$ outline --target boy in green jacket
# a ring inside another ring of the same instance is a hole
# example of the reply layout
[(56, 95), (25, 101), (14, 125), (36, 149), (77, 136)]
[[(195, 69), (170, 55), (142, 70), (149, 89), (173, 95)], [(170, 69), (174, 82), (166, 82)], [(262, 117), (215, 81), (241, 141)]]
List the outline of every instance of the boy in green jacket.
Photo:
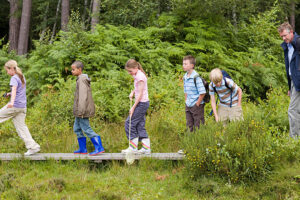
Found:
[(90, 80), (87, 74), (82, 73), (84, 66), (81, 61), (76, 61), (71, 65), (72, 69), (72, 75), (77, 76), (76, 85), (76, 89), (74, 97), (73, 113), (75, 117), (75, 120), (73, 129), (77, 136), (78, 141), (79, 145), (79, 150), (73, 152), (76, 154), (87, 154), (86, 143), (86, 138), (83, 133), (83, 132), (90, 138), (92, 142), (95, 147), (95, 151), (88, 154), (94, 156), (104, 152), (105, 151), (102, 145), (100, 136), (93, 131), (89, 124), (89, 117), (94, 116), (95, 112), (95, 107), (94, 102), (92, 97), (92, 93), (90, 85)]

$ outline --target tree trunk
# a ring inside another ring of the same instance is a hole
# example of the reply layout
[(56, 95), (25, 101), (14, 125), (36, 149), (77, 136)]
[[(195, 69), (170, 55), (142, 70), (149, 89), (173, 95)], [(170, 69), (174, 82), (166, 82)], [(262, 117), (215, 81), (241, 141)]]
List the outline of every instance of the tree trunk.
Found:
[(9, 51), (15, 50), (17, 52), (18, 47), (18, 43), (20, 26), (20, 18), (18, 15), (18, 0), (11, 0), (9, 1), (10, 5), (10, 12), (9, 29)]
[(46, 32), (47, 26), (47, 16), (49, 9), (49, 4), (51, 3), (48, 2), (45, 13), (43, 20), (43, 29), (41, 33), (39, 41), (42, 41), (44, 38)]
[(294, 31), (295, 29), (295, 1), (291, 1), (290, 6), (290, 23), (293, 28)]
[(100, 0), (93, 0), (92, 16), (91, 23), (91, 30), (94, 31), (96, 24), (100, 23), (99, 22), (99, 18), (100, 6)]
[(88, 0), (84, 0), (84, 8), (83, 12), (82, 19), (85, 25), (86, 20), (85, 22), (86, 17), (86, 13), (88, 8)]
[(51, 38), (50, 43), (52, 43), (55, 35), (56, 31), (57, 20), (59, 12), (61, 1), (62, 0), (58, 0), (57, 8), (56, 11), (55, 22), (53, 26), (52, 34)]
[(236, 2), (234, 2), (232, 6), (232, 16), (233, 24), (236, 29), (237, 26), (237, 19), (236, 6)]
[(62, 0), (61, 15), (61, 30), (66, 31), (67, 29), (67, 25), (69, 20), (70, 4), (69, 0)]
[(23, 0), (22, 14), (21, 19), (20, 29), (19, 33), (18, 48), (18, 55), (23, 55), (27, 53), (28, 51), (29, 30), (30, 26), (31, 10), (32, 5), (32, 1), (30, 0)]
[[(93, 2), (93, 0), (90, 0), (89, 11), (93, 11), (92, 10)], [(91, 13), (89, 12), (87, 22), (90, 23), (91, 21)], [(87, 25), (88, 27), (88, 24)]]

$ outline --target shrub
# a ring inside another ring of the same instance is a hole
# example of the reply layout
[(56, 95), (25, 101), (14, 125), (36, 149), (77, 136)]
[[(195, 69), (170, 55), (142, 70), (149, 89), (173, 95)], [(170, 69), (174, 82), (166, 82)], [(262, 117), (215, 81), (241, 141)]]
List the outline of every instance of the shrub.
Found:
[[(270, 104), (273, 105), (274, 99), (282, 99), (282, 95), (277, 91), (271, 91), (268, 95), (270, 99), (263, 103), (262, 101), (260, 107), (265, 107), (265, 110), (261, 109), (252, 103), (246, 103), (244, 106), (244, 120), (239, 122), (232, 122), (223, 127), (222, 123), (216, 123), (209, 119), (206, 126), (201, 126), (199, 130), (194, 133), (187, 133), (183, 138), (184, 149), (186, 150), (188, 170), (191, 176), (197, 179), (204, 175), (215, 176), (219, 176), (226, 179), (230, 182), (234, 183), (241, 182), (254, 181), (265, 177), (278, 166), (286, 162), (293, 162), (299, 160), (300, 151), (298, 149), (299, 141), (289, 138), (286, 129), (282, 127), (282, 122), (277, 121), (277, 114), (271, 115), (267, 121), (263, 115), (269, 108)], [(287, 101), (281, 101), (281, 106), (273, 107), (271, 111), (275, 113), (280, 113), (283, 105), (287, 106)], [(274, 133), (274, 127), (280, 127), (278, 132)]]
[(51, 44), (35, 41), (36, 50), (32, 51), (24, 64), (28, 80), (28, 90), (31, 97), (39, 94), (42, 87), (49, 84), (54, 85), (60, 77), (66, 79), (70, 74), (70, 65), (76, 59), (84, 61), (86, 72), (90, 75), (96, 75), (106, 74), (111, 70), (124, 70), (124, 65), (129, 58), (134, 58), (140, 62), (149, 76), (159, 75), (163, 73), (174, 74), (181, 72), (182, 57), (190, 53), (198, 59), (196, 68), (207, 80), (209, 71), (216, 67), (226, 70), (253, 100), (259, 97), (265, 98), (266, 91), (271, 87), (280, 87), (282, 83), (286, 82), (284, 69), (280, 59), (283, 61), (276, 28), (277, 23), (273, 20), (276, 13), (276, 8), (268, 12), (253, 18), (248, 22), (243, 22), (237, 27), (227, 24), (217, 24), (211, 25), (207, 20), (195, 19), (184, 23), (184, 29), (179, 17), (163, 14), (152, 24), (156, 25), (145, 28), (137, 28), (129, 26), (98, 25), (94, 32), (88, 32), (83, 29), (80, 20), (73, 14), (70, 20), (70, 32), (60, 32), (56, 40)]
[[(128, 115), (130, 104), (128, 96), (133, 88), (133, 78), (124, 70), (104, 70), (101, 72), (96, 72), (90, 77), (92, 81), (91, 84), (93, 96), (96, 108), (96, 114), (95, 118), (111, 122), (120, 122)], [(33, 112), (39, 112), (41, 109), (43, 117), (47, 118), (51, 121), (62, 121), (73, 122), (73, 101), (76, 82), (74, 77), (68, 77), (66, 81), (61, 78), (57, 78), (57, 83), (53, 85), (50, 84), (43, 87), (43, 91), (38, 98), (35, 98), (36, 102), (34, 106)], [(155, 76), (155, 75), (148, 77), (148, 83), (150, 104), (149, 113), (156, 111), (173, 103), (181, 102), (184, 98), (183, 89), (181, 88), (182, 84), (176, 75), (168, 74), (162, 74), (159, 76)]]

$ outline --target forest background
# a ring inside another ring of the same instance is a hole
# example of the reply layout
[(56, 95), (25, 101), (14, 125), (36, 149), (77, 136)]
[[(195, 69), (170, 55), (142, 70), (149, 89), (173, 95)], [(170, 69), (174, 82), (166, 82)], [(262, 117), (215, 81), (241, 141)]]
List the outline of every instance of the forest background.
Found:
[[(86, 161), (58, 162), (51, 161), (36, 163), (25, 160), (0, 164), (0, 199), (99, 199), (299, 199), (300, 187), (299, 142), (289, 138), (287, 112), (289, 101), (287, 94), (288, 89), (283, 60), (283, 53), (280, 45), (282, 41), (277, 32), (278, 25), (287, 20), (299, 31), (299, 0), (293, 0), (209, 0), (109, 0), (22, 0), (0, 0), (0, 46), (0, 67), (9, 59), (17, 60), (26, 77), (28, 104), (27, 124), (33, 136), (42, 147), (42, 152), (73, 152), (77, 147), (76, 137), (72, 130), (74, 119), (72, 112), (73, 95), (75, 87), (75, 78), (71, 76), (70, 65), (75, 60), (82, 60), (85, 65), (85, 72), (91, 76), (94, 101), (96, 105), (96, 116), (91, 119), (92, 127), (101, 135), (106, 152), (118, 152), (127, 146), (123, 125), (129, 109), (128, 95), (133, 88), (133, 80), (124, 69), (124, 65), (129, 58), (134, 58), (140, 62), (148, 75), (150, 106), (148, 111), (146, 128), (151, 138), (153, 152), (174, 152), (183, 147), (186, 152), (186, 159), (182, 162), (164, 162), (145, 159), (130, 167), (121, 162), (109, 162), (101, 164), (90, 163)], [(208, 103), (205, 108), (206, 125), (193, 134), (187, 133), (185, 129), (182, 58), (189, 53), (197, 58), (196, 70), (207, 80), (209, 72), (216, 67), (226, 70), (243, 90), (243, 99), (244, 121), (230, 124), (226, 127), (214, 122), (213, 117), (208, 115), (211, 109)], [(22, 152), (26, 149), (17, 135), (11, 122), (7, 122), (0, 125), (0, 151), (4, 153)], [(0, 88), (1, 93), (9, 91), (9, 77), (2, 69)], [(2, 107), (9, 100), (2, 98), (0, 102)], [(92, 146), (89, 142), (88, 150), (92, 150)]]

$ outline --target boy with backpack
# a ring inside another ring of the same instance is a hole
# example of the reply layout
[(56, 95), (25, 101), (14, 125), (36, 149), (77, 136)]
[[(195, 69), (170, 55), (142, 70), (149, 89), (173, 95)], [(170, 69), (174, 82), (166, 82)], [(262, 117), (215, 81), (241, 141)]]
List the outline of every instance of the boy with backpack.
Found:
[[(209, 85), (209, 93), (211, 100), (211, 104), (214, 115), (216, 121), (225, 121), (229, 120), (230, 121), (239, 120), (243, 119), (242, 106), (241, 108), (242, 91), (226, 72), (216, 68), (210, 72), (210, 78), (211, 82)], [(216, 110), (216, 103), (214, 94), (216, 93), (220, 100), (220, 104), (217, 112)]]
[(205, 84), (206, 84), (205, 80), (201, 78), (197, 72), (194, 69), (196, 63), (196, 59), (193, 56), (189, 55), (183, 58), (183, 70), (187, 72), (186, 73), (183, 78), (184, 82), (185, 104), (186, 104), (185, 108), (186, 116), (186, 125), (188, 129), (192, 132), (195, 130), (195, 127), (199, 128), (200, 124), (200, 121), (203, 125), (205, 121), (204, 118), (204, 109), (205, 103), (203, 99), (204, 99), (206, 93)]

